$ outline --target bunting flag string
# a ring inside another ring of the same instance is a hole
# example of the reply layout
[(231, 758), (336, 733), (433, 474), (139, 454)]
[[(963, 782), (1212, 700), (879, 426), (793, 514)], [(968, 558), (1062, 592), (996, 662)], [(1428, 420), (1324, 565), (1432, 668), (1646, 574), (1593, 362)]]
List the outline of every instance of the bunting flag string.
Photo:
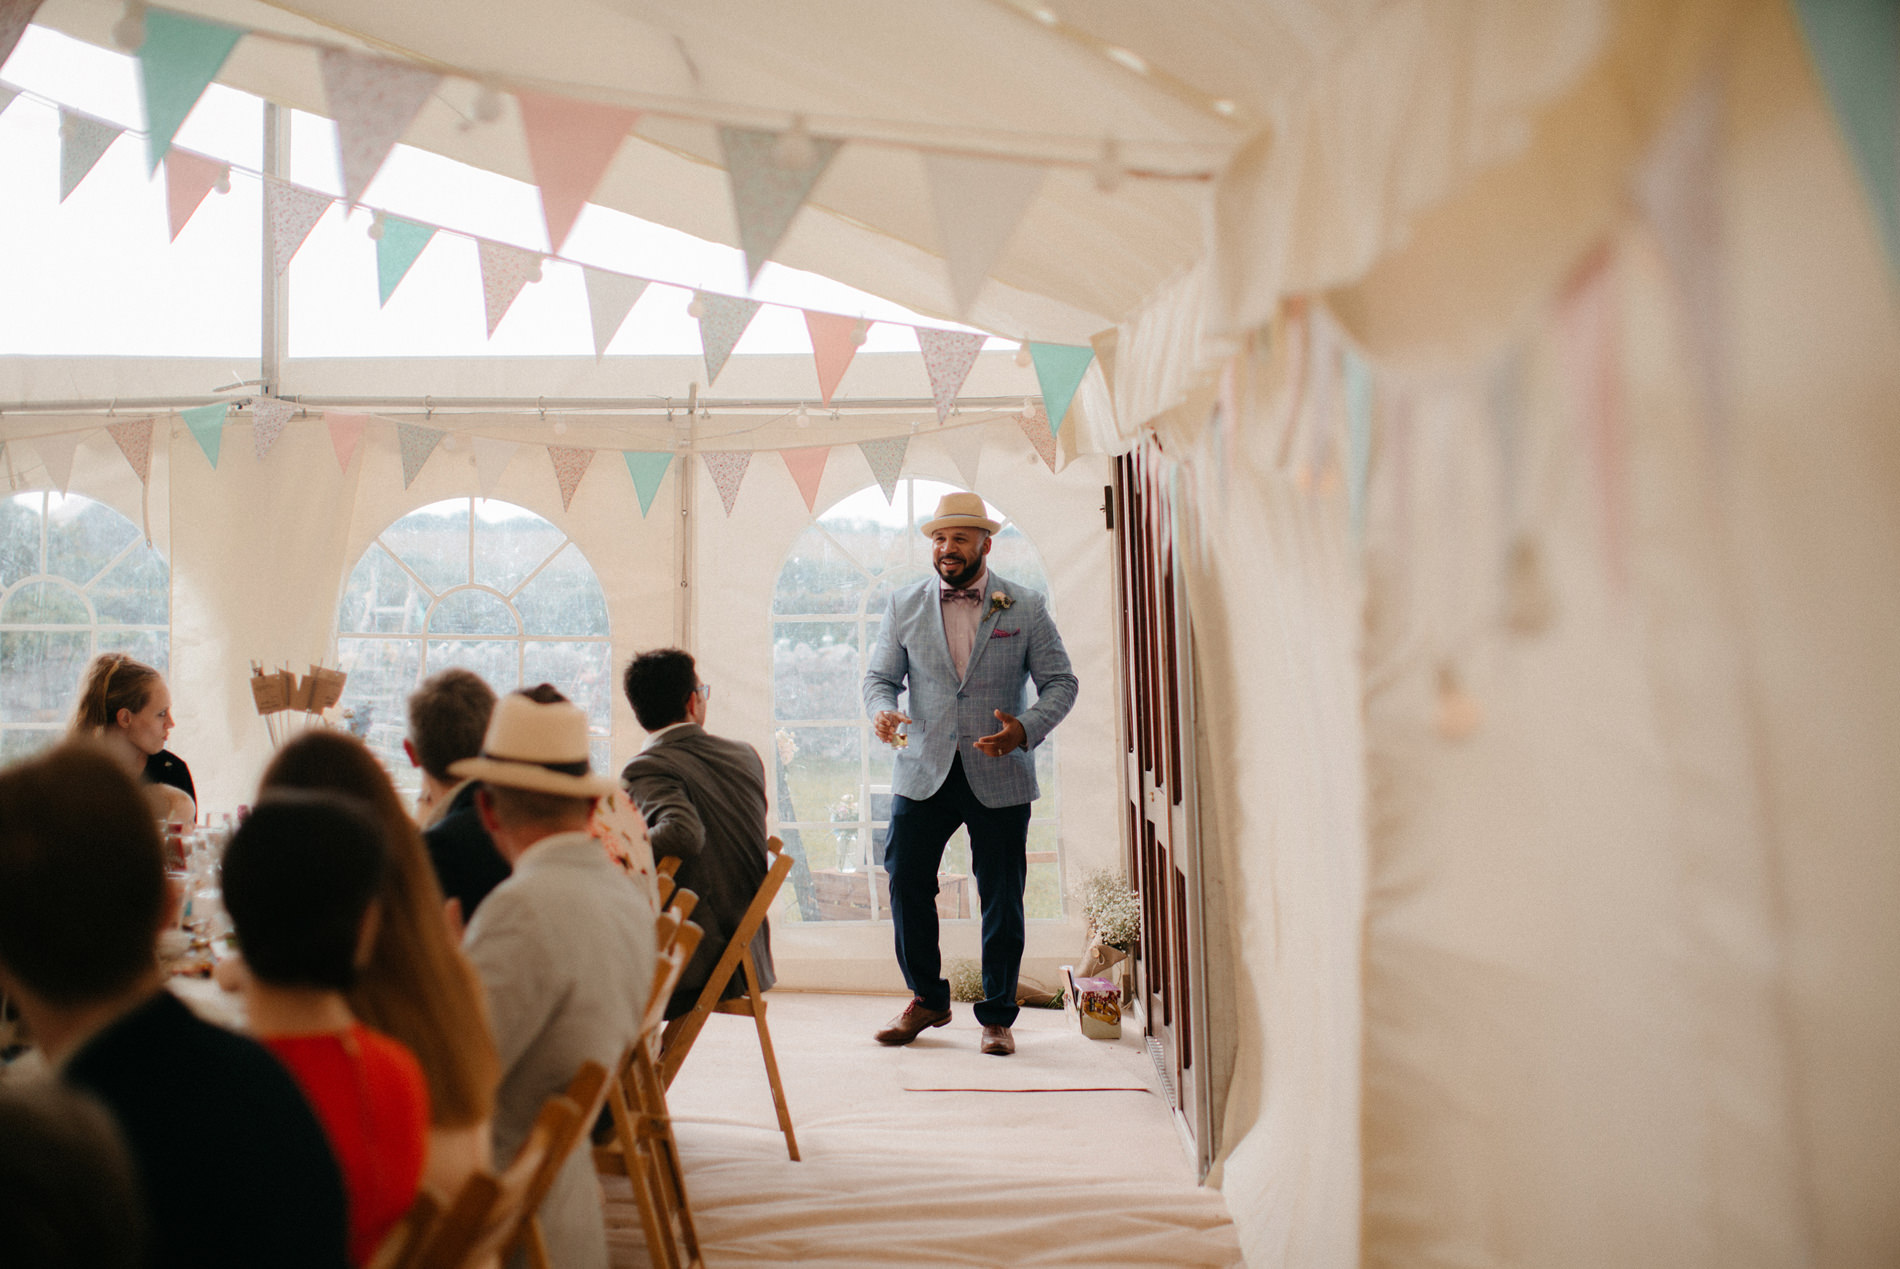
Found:
[(1063, 345), (1031, 342), (1029, 346), (1052, 434), (1058, 433), (1074, 396), (1094, 356), (1092, 347)]
[(78, 431), (34, 437), (34, 444), (48, 475), (51, 484), (64, 494), (69, 488), (75, 453), (80, 437)]
[(732, 513), (740, 486), (751, 461), (751, 451), (715, 451), (703, 453), (702, 457), (720, 495), (728, 518)]
[(958, 392), (973, 366), (985, 340), (983, 335), (921, 328), (916, 331), (931, 386), (940, 426), (949, 415)]
[(520, 445), (516, 442), (475, 437), (472, 442), (472, 454), (477, 476), (477, 486), (483, 498), (492, 498), (500, 480)]
[(298, 408), (292, 403), (268, 397), (261, 397), (252, 401), (253, 436), (255, 456), (259, 462), (263, 461), (288, 422), (295, 414)]
[(393, 216), (382, 215), (381, 231), (376, 240), (379, 298), (379, 304), (384, 306), (436, 232), (435, 227)]
[(833, 394), (868, 332), (869, 323), (843, 316), (807, 311), (804, 315), (813, 350), (822, 403), (829, 406)]
[(408, 489), (446, 434), (444, 430), (405, 422), (396, 422), (398, 442), (402, 460), (404, 488)]
[(1048, 428), (1045, 411), (1033, 409), (1017, 416), (1016, 421), (1038, 456), (1050, 471), (1054, 472), (1057, 456), (1056, 434)]
[(211, 190), (227, 180), (227, 168), (222, 163), (181, 150), (171, 150), (163, 163), (166, 170), (167, 206), (171, 240), (175, 240)]
[(910, 437), (905, 435), (860, 442), (859, 447), (869, 465), (876, 480), (886, 497), (888, 503), (894, 502), (895, 486), (900, 477)]
[(591, 327), (598, 361), (648, 286), (649, 281), (583, 265), (582, 270), (589, 307)]
[(540, 191), (551, 249), (558, 253), (625, 137), (639, 119), (639, 112), (520, 90), (516, 97), (535, 181)]
[(367, 423), (368, 415), (359, 413), (328, 411), (324, 415), (340, 470), (346, 471)]
[(146, 418), (108, 424), (106, 429), (143, 485), (149, 484), (153, 419)]
[(936, 434), (962, 477), (966, 487), (972, 489), (976, 488), (978, 468), (982, 446), (982, 432), (978, 427), (943, 428)]
[(573, 496), (595, 453), (592, 448), (585, 448), (551, 445), (546, 448), (558, 482), (564, 511), (570, 507)]
[(542, 278), (542, 256), (538, 253), (484, 239), (478, 239), (478, 252), (483, 291), (488, 336), (492, 338), (500, 322), (526, 285)]
[(752, 283), (784, 237), (796, 213), (843, 144), (838, 139), (806, 137), (802, 132), (786, 133), (722, 126), (718, 132), (726, 166), (741, 246), (746, 258), (748, 284)]
[(68, 110), (62, 106), (59, 110), (60, 162), (60, 202), (65, 201), (117, 138), (124, 130), (115, 126)]
[(927, 153), (924, 163), (958, 317), (967, 313), (1045, 178), (1047, 170), (1035, 164)]
[(673, 457), (670, 452), (639, 451), (622, 451), (623, 457), (636, 490), (643, 518), (647, 515)]
[(757, 301), (700, 292), (694, 302), (700, 309), (699, 320), (708, 387), (715, 382), (732, 351), (762, 304)]
[(337, 48), (327, 48), (320, 54), (319, 66), (331, 118), (337, 122), (339, 141), (338, 157), (346, 201), (354, 206), (440, 81), (441, 75), (414, 65)]
[(815, 503), (830, 450), (830, 446), (814, 446), (779, 451), (781, 456), (803, 498), (809, 512), (815, 512)]
[[(0, 64), (5, 64), (43, 0), (0, 0)], [(0, 110), (4, 110), (4, 103), (0, 103)]]
[(147, 123), (148, 170), (154, 172), (170, 147), (175, 134), (216, 75), (245, 31), (162, 9), (148, 9), (143, 15), (144, 37), (137, 51)]
[(283, 274), (302, 245), (334, 201), (329, 197), (297, 186), (267, 180), (264, 185), (265, 210), (272, 241), (274, 267), (278, 274)]
[(217, 467), (221, 446), (222, 431), (230, 406), (228, 402), (180, 410), (181, 417), (200, 446), (213, 469)]

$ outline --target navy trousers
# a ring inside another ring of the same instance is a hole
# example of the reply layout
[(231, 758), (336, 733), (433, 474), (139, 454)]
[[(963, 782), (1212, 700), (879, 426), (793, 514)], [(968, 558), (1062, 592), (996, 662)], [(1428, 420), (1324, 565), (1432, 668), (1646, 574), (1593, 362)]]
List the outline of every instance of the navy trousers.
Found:
[(942, 976), (937, 906), (938, 872), (946, 844), (959, 826), (968, 826), (972, 864), (981, 899), (981, 961), (984, 998), (973, 1010), (981, 1025), (1011, 1027), (1017, 1015), (1016, 991), (1025, 938), (1026, 837), (1032, 810), (1029, 802), (997, 809), (982, 805), (970, 788), (958, 754), (943, 784), (929, 798), (918, 800), (894, 795), (885, 848), (885, 864), (890, 876), (896, 956), (908, 987), (928, 1008), (947, 1009), (950, 1005), (949, 985)]

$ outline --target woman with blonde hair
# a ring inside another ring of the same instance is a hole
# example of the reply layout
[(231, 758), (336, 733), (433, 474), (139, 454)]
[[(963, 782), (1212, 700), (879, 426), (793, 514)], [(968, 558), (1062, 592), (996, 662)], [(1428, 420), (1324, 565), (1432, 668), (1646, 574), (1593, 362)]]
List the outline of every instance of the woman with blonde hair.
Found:
[(384, 873), (380, 901), (383, 915), (366, 968), (347, 997), (351, 1010), (369, 1026), (393, 1037), (414, 1051), (427, 1081), (432, 1124), (423, 1186), (449, 1197), (476, 1168), (490, 1165), (489, 1134), (500, 1070), (477, 979), (451, 934), (441, 893), (418, 831), (382, 766), (362, 742), (345, 733), (318, 729), (284, 744), (263, 774), (259, 793), (279, 789), (329, 790), (351, 795), (369, 804), (386, 834), (391, 866)]
[(160, 672), (120, 651), (97, 655), (87, 668), (69, 731), (72, 735), (101, 741), (131, 776), (142, 780), (153, 809), (171, 821), (190, 824), (197, 819), (195, 788), (187, 765), (164, 747), (173, 725), (170, 693)]

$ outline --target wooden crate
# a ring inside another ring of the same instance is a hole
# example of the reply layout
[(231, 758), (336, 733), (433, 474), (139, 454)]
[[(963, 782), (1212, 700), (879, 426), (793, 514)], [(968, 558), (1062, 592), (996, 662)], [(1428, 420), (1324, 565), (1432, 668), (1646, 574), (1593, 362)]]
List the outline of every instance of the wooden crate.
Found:
[[(889, 919), (889, 881), (887, 872), (879, 866), (870, 873), (815, 869), (811, 873), (813, 899), (821, 920), (829, 921), (864, 921), (872, 919), (870, 885), (874, 879), (878, 887), (880, 905), (877, 916)], [(958, 874), (943, 874), (940, 879), (937, 907), (940, 919), (963, 919), (972, 916), (970, 877)]]

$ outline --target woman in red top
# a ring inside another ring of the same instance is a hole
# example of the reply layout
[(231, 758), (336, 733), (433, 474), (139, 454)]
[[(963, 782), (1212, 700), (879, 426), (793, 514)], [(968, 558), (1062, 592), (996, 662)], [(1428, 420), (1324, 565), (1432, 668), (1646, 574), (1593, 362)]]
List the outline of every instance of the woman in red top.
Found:
[(357, 1022), (345, 997), (374, 940), (379, 916), (374, 900), (388, 856), (378, 827), (366, 809), (338, 795), (276, 792), (255, 809), (231, 841), (223, 861), (223, 893), (248, 969), (246, 992), (250, 1029), (291, 1071), (321, 1120), (341, 1170), (349, 1203), (351, 1260), (362, 1266), (412, 1203), (422, 1174), (430, 1116), (426, 1086), (414, 1055), (404, 1045)]

